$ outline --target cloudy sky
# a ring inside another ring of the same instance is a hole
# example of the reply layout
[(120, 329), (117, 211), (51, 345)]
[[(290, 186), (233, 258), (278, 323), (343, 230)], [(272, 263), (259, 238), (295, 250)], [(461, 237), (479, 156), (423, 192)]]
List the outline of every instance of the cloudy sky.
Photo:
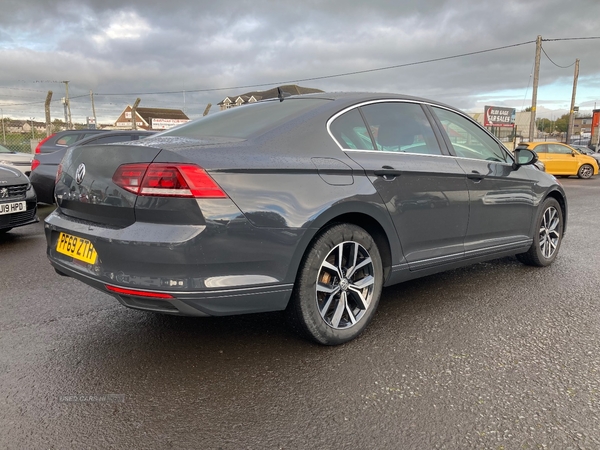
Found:
[[(4, 116), (44, 120), (43, 104), (48, 90), (53, 90), (52, 119), (64, 117), (60, 99), (66, 95), (63, 81), (68, 80), (74, 122), (92, 115), (89, 91), (93, 91), (99, 122), (114, 122), (118, 114), (139, 95), (143, 107), (183, 108), (191, 118), (200, 117), (209, 101), (214, 106), (225, 97), (291, 82), (328, 91), (371, 91), (404, 93), (443, 101), (470, 112), (481, 112), (486, 104), (524, 108), (531, 104), (535, 38), (541, 34), (546, 55), (542, 54), (538, 100), (540, 114), (557, 117), (570, 107), (575, 58), (581, 59), (577, 103), (582, 111), (600, 107), (600, 39), (553, 39), (600, 37), (600, 1), (596, 0), (478, 0), (373, 0), (367, 1), (210, 0), (76, 0), (1, 0), (0, 29), (0, 107)], [(499, 50), (420, 64), (415, 63), (501, 47), (522, 44)], [(341, 76), (337, 75), (383, 68), (387, 69)]]

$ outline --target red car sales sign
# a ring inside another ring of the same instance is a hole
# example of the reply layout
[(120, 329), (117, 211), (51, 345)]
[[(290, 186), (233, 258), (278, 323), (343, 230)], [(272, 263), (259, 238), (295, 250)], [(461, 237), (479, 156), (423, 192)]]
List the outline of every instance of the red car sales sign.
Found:
[(485, 106), (484, 119), (484, 126), (489, 127), (514, 127), (516, 112), (514, 108), (499, 107), (491, 106)]

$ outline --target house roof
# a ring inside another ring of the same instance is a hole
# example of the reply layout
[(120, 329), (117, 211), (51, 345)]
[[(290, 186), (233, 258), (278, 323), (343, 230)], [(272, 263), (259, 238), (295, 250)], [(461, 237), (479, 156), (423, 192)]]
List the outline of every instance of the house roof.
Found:
[[(278, 97), (278, 88), (277, 87), (264, 91), (253, 91), (245, 93), (241, 95), (227, 97), (222, 101), (217, 104), (221, 105), (225, 103), (227, 99), (233, 103), (240, 97), (245, 98), (243, 97), (249, 98), (253, 96), (257, 100), (263, 100)], [(284, 85), (279, 87), (284, 92), (293, 95), (298, 95), (325, 92), (321, 90), (313, 88), (309, 88), (296, 85)]]
[(140, 116), (150, 125), (150, 118), (171, 119), (180, 119), (189, 120), (189, 118), (183, 111), (176, 109), (154, 108), (150, 108), (138, 107), (135, 112)]

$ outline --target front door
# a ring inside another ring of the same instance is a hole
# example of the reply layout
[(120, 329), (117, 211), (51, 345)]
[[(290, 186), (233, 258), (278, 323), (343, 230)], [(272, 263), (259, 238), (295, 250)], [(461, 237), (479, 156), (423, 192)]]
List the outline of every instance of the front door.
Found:
[(445, 140), (451, 151), (456, 154), (458, 162), (465, 172), (468, 180), (470, 203), (469, 223), (465, 240), (465, 254), (466, 258), (481, 256), (488, 253), (522, 247), (530, 238), (528, 235), (533, 217), (535, 198), (533, 188), (534, 182), (525, 173), (530, 170), (538, 170), (531, 167), (524, 167), (514, 170), (512, 166), (513, 160), (506, 150), (491, 136), (477, 124), (465, 117), (452, 111), (434, 106), (433, 111), (443, 127)]
[(579, 163), (571, 148), (558, 144), (547, 143), (547, 145), (549, 160), (549, 164), (545, 167), (549, 173), (563, 175), (576, 175), (579, 168)]

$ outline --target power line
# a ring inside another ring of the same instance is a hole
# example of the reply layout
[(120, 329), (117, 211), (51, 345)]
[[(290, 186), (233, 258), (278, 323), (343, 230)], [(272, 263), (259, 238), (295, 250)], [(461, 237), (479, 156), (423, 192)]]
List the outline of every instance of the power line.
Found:
[[(323, 76), (292, 80), (281, 81), (277, 82), (227, 87), (190, 90), (185, 91), (190, 93), (197, 92), (207, 92), (227, 90), (233, 90), (276, 85), (335, 78), (340, 77), (374, 72), (418, 65), (447, 60), (491, 52), (521, 46), (537, 42), (534, 40), (524, 42), (488, 49), (449, 56), (383, 67)], [(184, 90), (179, 91), (152, 92), (138, 93), (114, 94), (107, 93), (94, 95), (141, 95), (164, 94), (181, 94)], [(600, 39), (600, 35), (591, 37), (580, 37), (560, 38), (542, 39), (542, 41), (558, 41), (581, 40), (591, 40)]]
[[(334, 78), (367, 73), (406, 67), (442, 61), (480, 54), (521, 46), (536, 42), (534, 40), (494, 48), (470, 52), (449, 56), (395, 65), (383, 67), (322, 76), (299, 79), (239, 86), (213, 88), (190, 90), (185, 90), (186, 93), (203, 92), (244, 89), (248, 88), (277, 85)], [(99, 93), (94, 95), (102, 95), (106, 96), (115, 95), (141, 95), (164, 94), (179, 94), (185, 91), (179, 91), (151, 92), (131, 93), (121, 94)]]
[(530, 75), (524, 97), (521, 110), (525, 108), (525, 103), (527, 96), (528, 90), (532, 80), (535, 63), (535, 60), (532, 64), (531, 70), (530, 71)]
[(579, 37), (559, 38), (545, 38), (547, 39), (542, 38), (542, 41), (562, 41), (583, 40), (596, 40), (600, 39), (600, 36), (594, 36), (590, 37)]
[(549, 61), (557, 67), (566, 69), (571, 67), (575, 64), (575, 60), (571, 65), (567, 66), (563, 66), (559, 65), (552, 60), (547, 53), (543, 47), (543, 46), (541, 47), (543, 54), (547, 57)]
[[(531, 40), (514, 44), (487, 49), (448, 56), (382, 67), (342, 73), (298, 79), (246, 85), (189, 90), (149, 92), (125, 93), (93, 93), (97, 96), (123, 96), (146, 95), (160, 95), (188, 93), (208, 92), (243, 89), (249, 88), (287, 84), (335, 78), (407, 67), (454, 59), (497, 51), (526, 45), (537, 42), (535, 40)], [(590, 37), (547, 38), (541, 41), (555, 42), (560, 41), (587, 40), (599, 40), (600, 36), (594, 36)], [(44, 104), (44, 102), (28, 102), (30, 103), (12, 104), (5, 106), (24, 106), (40, 104)], [(62, 83), (62, 81), (52, 80), (36, 80), (32, 83)], [(543, 52), (550, 61), (558, 67), (567, 68), (573, 66), (561, 66), (555, 63), (542, 48)], [(85, 97), (89, 94), (82, 95), (71, 97), (71, 99)]]

